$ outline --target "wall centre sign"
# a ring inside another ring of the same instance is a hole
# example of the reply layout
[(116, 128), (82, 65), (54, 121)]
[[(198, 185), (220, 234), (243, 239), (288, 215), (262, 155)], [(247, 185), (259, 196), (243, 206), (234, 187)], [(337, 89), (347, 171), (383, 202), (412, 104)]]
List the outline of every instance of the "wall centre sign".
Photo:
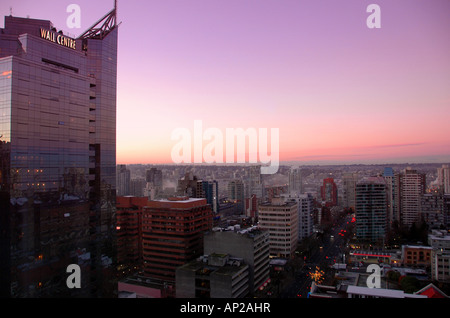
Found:
[(75, 50), (76, 48), (76, 40), (59, 33), (44, 29), (40, 29), (40, 37), (47, 40), (58, 44)]

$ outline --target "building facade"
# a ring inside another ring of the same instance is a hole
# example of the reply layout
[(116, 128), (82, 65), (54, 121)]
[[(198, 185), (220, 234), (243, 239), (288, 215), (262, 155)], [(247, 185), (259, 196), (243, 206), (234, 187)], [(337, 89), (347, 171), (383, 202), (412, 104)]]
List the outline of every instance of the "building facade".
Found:
[(269, 231), (269, 249), (271, 257), (288, 258), (293, 257), (298, 241), (298, 203), (290, 201), (284, 202), (280, 197), (279, 200), (273, 200), (272, 203), (263, 203), (258, 206), (259, 214), (259, 224), (260, 228)]
[(314, 218), (313, 214), (314, 206), (314, 197), (310, 194), (304, 194), (291, 193), (287, 194), (282, 194), (281, 197), (286, 201), (292, 201), (297, 203), (298, 207), (298, 237), (299, 241), (305, 238), (310, 237), (313, 233)]
[(394, 206), (396, 210), (395, 214), (397, 214), (401, 225), (409, 227), (414, 223), (420, 222), (421, 198), (426, 189), (426, 175), (410, 168), (406, 168), (401, 172), (395, 175), (395, 204)]
[(375, 242), (384, 238), (386, 233), (387, 211), (386, 186), (385, 180), (381, 177), (369, 177), (371, 178), (366, 178), (356, 184), (356, 209), (355, 213), (356, 219), (356, 235), (358, 239), (366, 241)]
[(268, 231), (262, 230), (255, 226), (255, 227), (233, 231), (228, 231), (218, 230), (207, 233), (204, 237), (204, 255), (208, 255), (216, 253), (221, 254), (227, 254), (233, 257), (242, 259), (249, 267), (248, 289), (250, 293), (256, 292), (269, 278), (269, 235)]
[[(114, 275), (115, 254), (116, 134), (117, 39), (116, 8), (75, 40), (56, 30), (50, 21), (6, 16), (4, 29), (0, 31), (0, 107), (2, 114), (0, 126), (1, 154), (0, 190), (2, 201), (1, 232), (0, 294), (13, 297), (112, 296), (116, 294)], [(81, 288), (69, 289), (66, 284), (66, 269), (72, 263), (81, 267)]]
[(348, 208), (352, 208), (355, 209), (356, 203), (356, 185), (358, 181), (358, 174), (356, 173), (347, 173), (342, 176), (343, 189), (343, 206)]
[(175, 282), (175, 273), (176, 267), (180, 266), (194, 259), (203, 253), (203, 234), (212, 228), (212, 213), (211, 206), (207, 204), (206, 199), (198, 198), (176, 197), (162, 200), (149, 201), (147, 205), (143, 208), (142, 225), (143, 269), (145, 275), (170, 282)]
[(206, 256), (201, 256), (198, 260), (194, 260), (176, 269), (176, 298), (243, 298), (249, 293), (249, 267), (241, 258), (234, 258), (227, 254), (214, 253)]
[(336, 206), (338, 203), (338, 192), (336, 183), (335, 183), (333, 178), (327, 178), (323, 180), (323, 184), (320, 189), (322, 202), (323, 201), (324, 202), (326, 206)]

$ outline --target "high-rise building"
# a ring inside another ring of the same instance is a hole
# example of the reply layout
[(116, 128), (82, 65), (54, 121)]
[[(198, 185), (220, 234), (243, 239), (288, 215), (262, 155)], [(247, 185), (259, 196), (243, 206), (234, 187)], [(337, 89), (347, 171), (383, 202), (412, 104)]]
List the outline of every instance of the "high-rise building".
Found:
[(402, 171), (402, 172), (395, 175), (395, 204), (394, 206), (396, 210), (395, 214), (399, 216), (400, 224), (408, 227), (415, 223), (420, 221), (421, 198), (426, 189), (426, 174), (418, 173), (415, 169), (407, 168)]
[(323, 184), (320, 189), (321, 191), (321, 197), (324, 202), (326, 206), (336, 206), (338, 202), (338, 197), (337, 186), (333, 178), (327, 178), (323, 180)]
[[(0, 33), (0, 108), (2, 113), (0, 126), (1, 154), (0, 188), (2, 201), (0, 241), (0, 294), (13, 297), (108, 296), (116, 295), (116, 284), (113, 279), (116, 259), (115, 251), (116, 127), (117, 38), (118, 39), (115, 8), (77, 38), (73, 39), (56, 30), (50, 21), (6, 16), (4, 27)], [(81, 288), (67, 288), (67, 266), (75, 263), (81, 267)]]
[(263, 182), (261, 176), (261, 167), (260, 165), (256, 165), (254, 166), (250, 166), (247, 171), (248, 175), (247, 176), (246, 182), (243, 183), (246, 185), (245, 192), (245, 197), (251, 197), (252, 194), (255, 194), (257, 198), (262, 198), (263, 196), (263, 189), (264, 191)]
[(298, 207), (298, 237), (299, 241), (312, 235), (313, 233), (313, 227), (314, 219), (313, 221), (314, 200), (313, 196), (310, 194), (288, 193), (290, 194), (281, 194), (281, 198), (285, 201), (292, 201), (297, 203)]
[(302, 180), (301, 171), (299, 167), (291, 167), (291, 168), (288, 173), (288, 183), (289, 187), (288, 192), (303, 193), (303, 187)]
[(355, 212), (356, 218), (356, 237), (360, 240), (375, 242), (385, 237), (386, 231), (387, 202), (386, 193), (386, 181), (381, 177), (370, 177), (364, 179), (357, 183), (356, 188), (356, 208)]
[(130, 170), (123, 164), (119, 164), (121, 165), (117, 165), (116, 176), (117, 197), (118, 196), (123, 196), (130, 195), (130, 185), (131, 177)]
[(450, 193), (450, 170), (449, 165), (442, 165), (442, 167), (438, 168), (437, 169), (437, 173), (438, 179), (437, 177), (438, 185), (444, 193)]
[(420, 216), (420, 220), (426, 222), (430, 229), (435, 229), (444, 228), (449, 226), (450, 222), (450, 194), (444, 194), (439, 192), (437, 193), (426, 193), (421, 196)]
[(162, 200), (149, 201), (147, 205), (143, 208), (142, 227), (143, 261), (143, 269), (146, 276), (157, 278), (170, 282), (175, 282), (175, 273), (176, 267), (180, 266), (194, 259), (203, 253), (203, 238), (204, 232), (212, 229), (212, 215), (211, 206), (202, 198), (176, 197)]
[(345, 173), (342, 178), (343, 186), (343, 206), (349, 208), (353, 208), (354, 210), (356, 203), (356, 185), (358, 181), (358, 174), (356, 173)]
[(269, 231), (269, 245), (270, 255), (273, 257), (289, 258), (293, 257), (298, 241), (298, 203), (291, 201), (284, 202), (281, 198), (275, 199), (270, 203), (263, 203), (258, 206), (259, 216), (259, 225), (261, 229)]
[(383, 173), (383, 178), (385, 179), (386, 183), (387, 207), (387, 230), (391, 229), (394, 221), (400, 222), (400, 216), (395, 212), (398, 211), (395, 206), (396, 206), (396, 179), (394, 171), (391, 167), (385, 167)]
[(208, 204), (210, 204), (212, 209), (213, 213), (218, 213), (219, 211), (219, 199), (218, 186), (218, 182), (215, 180), (211, 181), (201, 181), (202, 188), (202, 192), (207, 201)]
[(233, 202), (237, 203), (237, 210), (238, 212), (243, 214), (245, 209), (245, 190), (244, 183), (240, 180), (233, 180), (228, 183), (228, 199)]

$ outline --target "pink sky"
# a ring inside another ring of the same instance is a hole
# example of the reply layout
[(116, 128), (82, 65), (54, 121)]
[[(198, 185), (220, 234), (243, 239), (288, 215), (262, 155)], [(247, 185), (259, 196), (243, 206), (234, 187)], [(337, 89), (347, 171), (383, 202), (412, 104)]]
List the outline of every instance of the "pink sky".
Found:
[[(191, 0), (119, 1), (118, 20), (122, 22), (119, 31), (117, 152), (117, 163), (171, 163), (170, 151), (176, 142), (170, 139), (173, 129), (183, 127), (193, 130), (194, 120), (202, 120), (204, 128), (215, 127), (225, 132), (225, 128), (280, 128), (280, 161), (323, 162), (415, 162), (450, 161), (450, 0), (370, 0), (320, 0)], [(0, 6), (0, 14), (8, 15), (12, 6), (13, 16), (27, 16), (51, 20), (57, 28), (77, 36), (113, 7), (113, 1), (47, 1), (4, 0)], [(82, 25), (81, 29), (68, 29), (66, 7), (71, 3), (80, 4)], [(381, 7), (381, 29), (368, 29), (366, 7), (373, 2)]]

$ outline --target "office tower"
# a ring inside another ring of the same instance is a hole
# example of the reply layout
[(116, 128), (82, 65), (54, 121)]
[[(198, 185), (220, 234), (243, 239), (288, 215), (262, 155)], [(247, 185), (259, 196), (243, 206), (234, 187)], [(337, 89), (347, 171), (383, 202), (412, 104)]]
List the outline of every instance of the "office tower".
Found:
[(269, 230), (269, 239), (270, 255), (273, 257), (289, 258), (293, 257), (298, 241), (298, 206), (296, 202), (289, 201), (285, 202), (280, 198), (277, 200), (273, 199), (272, 203), (263, 203), (258, 206), (259, 216), (259, 225), (261, 229)]
[(262, 198), (263, 196), (263, 183), (261, 177), (261, 168), (260, 164), (255, 166), (250, 166), (247, 170), (248, 175), (247, 177), (247, 181), (245, 182), (246, 188), (244, 193), (245, 197), (249, 197), (253, 194), (255, 194), (258, 198)]
[(152, 183), (154, 186), (159, 187), (162, 189), (163, 185), (162, 170), (158, 169), (153, 167), (152, 169), (146, 170), (146, 182)]
[(297, 203), (298, 207), (298, 237), (299, 241), (312, 235), (313, 233), (313, 227), (314, 219), (313, 221), (314, 200), (313, 196), (310, 194), (288, 193), (290, 194), (281, 194), (281, 198), (285, 201), (292, 201)]
[(301, 171), (299, 167), (291, 167), (291, 168), (288, 173), (288, 182), (289, 187), (288, 192), (304, 193), (303, 192), (301, 172)]
[(257, 226), (244, 229), (237, 229), (233, 231), (224, 231), (221, 229), (206, 233), (204, 237), (204, 255), (219, 254), (227, 254), (233, 257), (242, 259), (249, 267), (249, 272), (248, 289), (250, 293), (256, 292), (269, 278), (269, 231), (260, 229)]
[(400, 217), (396, 212), (397, 210), (395, 206), (396, 204), (396, 188), (395, 175), (393, 169), (390, 167), (385, 167), (383, 173), (383, 178), (385, 179), (386, 183), (387, 206), (387, 224), (388, 230), (392, 228), (392, 225), (394, 221), (400, 222)]
[(355, 213), (356, 217), (356, 235), (358, 239), (376, 243), (379, 239), (384, 239), (386, 232), (387, 201), (386, 194), (386, 181), (381, 177), (370, 177), (364, 179), (357, 183), (356, 190), (356, 209)]
[(143, 208), (142, 227), (143, 261), (143, 269), (146, 276), (157, 278), (173, 283), (175, 280), (175, 271), (176, 267), (180, 266), (194, 259), (203, 253), (203, 234), (212, 228), (212, 213), (210, 205), (202, 198), (175, 197), (164, 200), (149, 201), (147, 205)]
[(413, 223), (421, 221), (420, 220), (421, 196), (425, 193), (426, 187), (426, 178), (425, 174), (419, 173), (417, 171), (410, 168), (406, 168), (402, 172), (395, 175), (395, 204), (396, 214), (399, 215), (400, 224), (409, 228)]
[(215, 214), (219, 212), (219, 199), (218, 186), (218, 182), (215, 180), (211, 181), (201, 181), (202, 188), (202, 192), (207, 201), (207, 203), (211, 205), (212, 210)]
[(358, 174), (356, 173), (345, 173), (342, 178), (343, 186), (343, 206), (349, 208), (355, 208), (356, 194), (356, 186), (358, 179)]
[(242, 214), (244, 213), (245, 205), (245, 190), (243, 182), (240, 180), (233, 180), (228, 183), (228, 200), (229, 200), (237, 204), (237, 211)]
[(446, 193), (450, 193), (450, 170), (449, 165), (442, 165), (442, 167), (438, 168), (437, 169), (437, 177), (438, 185), (443, 192)]
[(336, 206), (338, 202), (338, 199), (337, 186), (335, 183), (333, 178), (327, 178), (323, 180), (323, 184), (321, 187), (321, 195), (322, 201), (324, 201), (326, 206)]
[(131, 179), (130, 170), (126, 168), (126, 165), (120, 164), (122, 165), (117, 165), (116, 178), (117, 197), (118, 196), (123, 196), (130, 195), (130, 183)]
[(140, 197), (144, 196), (144, 192), (143, 191), (146, 185), (146, 182), (144, 178), (136, 178), (130, 180), (130, 195), (133, 196)]
[(146, 179), (145, 177), (146, 183), (143, 191), (143, 195), (146, 196), (152, 200), (157, 199), (159, 199), (163, 192), (163, 188), (162, 171), (154, 167), (146, 171)]
[[(2, 217), (0, 278), (2, 295), (17, 297), (113, 296), (116, 290), (114, 278), (115, 260), (116, 122), (117, 39), (116, 12), (115, 8), (75, 40), (66, 36), (61, 31), (57, 32), (50, 21), (6, 16), (4, 27), (0, 33), (0, 108), (2, 112), (0, 129), (1, 143), (1, 179)], [(66, 284), (67, 268), (71, 264), (79, 264), (81, 271), (81, 288), (69, 289)]]

